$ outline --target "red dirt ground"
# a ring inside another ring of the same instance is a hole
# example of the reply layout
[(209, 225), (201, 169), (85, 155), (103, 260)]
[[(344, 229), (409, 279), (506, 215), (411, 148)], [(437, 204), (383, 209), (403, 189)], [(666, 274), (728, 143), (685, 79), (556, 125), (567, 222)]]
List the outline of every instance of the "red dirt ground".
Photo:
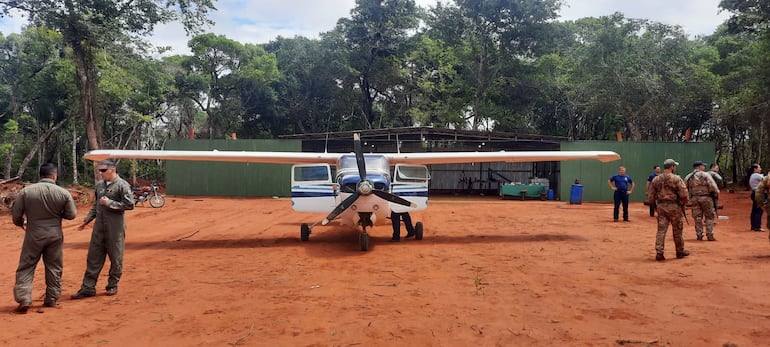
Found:
[(370, 252), (359, 252), (357, 234), (318, 226), (308, 242), (299, 241), (299, 224), (316, 222), (325, 216), (292, 212), (289, 199), (168, 198), (165, 208), (138, 207), (129, 213), (124, 274), (117, 297), (104, 296), (105, 271), (100, 276), (98, 297), (75, 301), (68, 299), (80, 287), (90, 232), (76, 229), (90, 206), (81, 206), (77, 220), (65, 223), (65, 266), (62, 297), (57, 308), (42, 308), (44, 289), (42, 262), (35, 277), (33, 307), (27, 315), (15, 315), (12, 291), (23, 232), (12, 225), (8, 211), (0, 212), (0, 315), (0, 345), (91, 346), (390, 346), (398, 344), (409, 346), (770, 346), (770, 275), (770, 246), (767, 233), (749, 232), (750, 203), (746, 192), (723, 193), (724, 209), (719, 211), (730, 218), (717, 221), (716, 242), (696, 241), (693, 225), (685, 226), (686, 248), (692, 252), (688, 258), (676, 260), (670, 230), (667, 237), (665, 262), (654, 262), (655, 221), (641, 203), (631, 203), (631, 223), (612, 223), (610, 204), (501, 200), (493, 198), (445, 197), (431, 199), (430, 209), (413, 215), (413, 220), (425, 222), (425, 240), (389, 243), (390, 226), (375, 226)]

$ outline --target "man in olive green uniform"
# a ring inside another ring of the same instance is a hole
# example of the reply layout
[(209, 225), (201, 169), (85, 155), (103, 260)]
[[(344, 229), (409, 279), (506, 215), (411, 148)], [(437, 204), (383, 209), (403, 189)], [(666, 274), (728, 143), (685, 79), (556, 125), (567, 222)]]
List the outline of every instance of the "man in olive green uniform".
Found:
[(657, 207), (658, 217), (658, 225), (655, 248), (656, 252), (656, 260), (661, 261), (665, 260), (664, 251), (664, 242), (669, 223), (672, 225), (672, 232), (676, 250), (676, 258), (682, 258), (688, 256), (689, 252), (684, 249), (683, 228), (683, 207), (688, 201), (688, 192), (684, 182), (679, 175), (674, 174), (676, 167), (678, 163), (672, 159), (668, 159), (664, 161), (664, 173), (655, 177), (652, 182), (648, 194), (648, 199), (650, 203), (655, 203)]
[(11, 210), (13, 223), (25, 229), (25, 234), (18, 267), (16, 273), (16, 281), (14, 289), (14, 296), (19, 305), (14, 312), (21, 313), (26, 313), (32, 302), (32, 288), (35, 269), (42, 255), (45, 270), (46, 292), (43, 306), (54, 307), (61, 293), (61, 280), (63, 265), (63, 243), (62, 218), (70, 220), (75, 219), (77, 211), (73, 198), (67, 190), (56, 185), (57, 169), (53, 163), (42, 164), (39, 170), (40, 179), (38, 183), (23, 188), (15, 200)]
[(714, 200), (719, 198), (719, 188), (711, 175), (705, 172), (705, 163), (697, 160), (693, 165), (694, 171), (687, 175), (684, 180), (687, 188), (690, 194), (690, 200), (692, 207), (692, 215), (695, 222), (695, 228), (697, 240), (702, 240), (704, 235), (703, 230), (703, 221), (705, 217), (706, 231), (706, 235), (709, 241), (715, 241), (714, 233), (715, 215), (715, 209)]
[(99, 274), (103, 267), (107, 256), (111, 259), (106, 294), (111, 295), (117, 294), (118, 284), (122, 274), (122, 269), (126, 226), (124, 216), (124, 211), (133, 209), (135, 203), (130, 185), (117, 175), (115, 163), (109, 160), (105, 160), (97, 163), (97, 168), (103, 180), (98, 183), (95, 188), (95, 199), (94, 204), (80, 227), (82, 231), (88, 223), (95, 219), (87, 257), (87, 265), (80, 291), (73, 295), (71, 299), (79, 299), (96, 296), (96, 285)]

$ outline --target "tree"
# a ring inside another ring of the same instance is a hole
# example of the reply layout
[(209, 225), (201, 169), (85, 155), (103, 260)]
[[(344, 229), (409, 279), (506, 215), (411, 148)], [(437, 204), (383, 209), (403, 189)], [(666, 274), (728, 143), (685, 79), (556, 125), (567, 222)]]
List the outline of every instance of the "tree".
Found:
[(356, 0), (356, 7), (352, 10), (350, 19), (343, 18), (338, 21), (337, 29), (345, 35), (345, 48), (350, 54), (349, 61), (350, 67), (356, 71), (357, 87), (361, 91), (360, 109), (363, 114), (364, 122), (363, 127), (371, 129), (381, 127), (375, 124), (378, 113), (375, 109), (375, 101), (379, 98), (392, 101), (394, 88), (401, 83), (400, 72), (400, 60), (407, 50), (406, 45), (410, 32), (416, 30), (418, 25), (417, 10), (414, 0)]
[(131, 44), (153, 31), (155, 25), (179, 19), (188, 32), (194, 32), (202, 25), (210, 22), (206, 19), (207, 11), (214, 8), (211, 0), (125, 0), (80, 2), (71, 0), (43, 0), (9, 1), (1, 0), (0, 5), (0, 14), (7, 15), (12, 8), (26, 13), (32, 23), (46, 26), (60, 32), (66, 45), (71, 48), (76, 65), (76, 80), (79, 86), (81, 115), (85, 124), (89, 149), (99, 149), (102, 141), (101, 118), (95, 111), (95, 98), (97, 94), (99, 82), (94, 53), (99, 49), (114, 44)]
[[(50, 94), (44, 90), (55, 84), (49, 78), (55, 80), (54, 76), (61, 46), (61, 36), (43, 27), (28, 27), (20, 34), (12, 34), (5, 38), (0, 37), (0, 82), (7, 87), (3, 89), (10, 106), (10, 117), (5, 118), (4, 151), (5, 159), (4, 178), (10, 178), (16, 152), (18, 136), (20, 132), (19, 124), (27, 124), (21, 119), (34, 120), (28, 113), (45, 104), (56, 104), (55, 100), (51, 102)], [(25, 160), (21, 164), (17, 175), (23, 174), (26, 164), (30, 160)], [(38, 142), (46, 140), (47, 136), (43, 138), (38, 137)]]
[(351, 88), (345, 88), (338, 81), (351, 80), (351, 76), (347, 63), (347, 55), (328, 39), (334, 35), (326, 32), (319, 41), (302, 37), (287, 38), (279, 37), (264, 46), (266, 51), (275, 55), (277, 60), (277, 66), (281, 74), (280, 80), (273, 84), (277, 94), (275, 111), (277, 119), (285, 120), (280, 128), (275, 129), (277, 134), (308, 133), (342, 130), (342, 114), (349, 113), (349, 105), (357, 99)]
[(249, 44), (244, 45), (220, 35), (204, 34), (193, 37), (188, 44), (193, 52), (192, 56), (184, 57), (181, 62), (185, 71), (177, 75), (177, 87), (182, 95), (190, 98), (207, 116), (206, 129), (210, 139), (239, 131), (244, 122), (249, 123), (260, 122), (262, 115), (273, 114), (274, 92), (271, 84), (279, 78), (280, 74), (278, 70), (275, 56), (266, 52), (262, 47)]
[(583, 122), (569, 122), (573, 124), (584, 123), (593, 124), (593, 129), (585, 129), (589, 138), (612, 138), (617, 131), (632, 140), (659, 140), (676, 141), (684, 139), (684, 134), (687, 128), (694, 130), (710, 118), (712, 97), (709, 90), (716, 85), (707, 70), (698, 69), (698, 60), (695, 53), (700, 44), (688, 40), (680, 28), (639, 19), (628, 19), (618, 12), (610, 16), (580, 19), (570, 24), (575, 42), (565, 51), (560, 53), (565, 59), (569, 82), (565, 100), (570, 100), (569, 112), (579, 112)]
[(503, 72), (513, 73), (517, 69), (505, 69), (514, 67), (516, 61), (525, 58), (530, 58), (538, 52), (538, 42), (543, 39), (544, 28), (550, 25), (548, 22), (556, 18), (560, 1), (554, 0), (454, 0), (455, 6), (447, 6), (439, 5), (432, 9), (428, 22), (430, 36), (445, 42), (454, 49), (463, 64), (462, 75), (466, 83), (473, 91), (473, 96), (468, 102), (467, 119), (472, 129), (479, 129), (483, 123), (490, 129), (490, 121), (508, 116), (508, 112), (495, 101), (504, 99), (489, 94), (495, 87), (504, 89), (516, 83), (517, 77)]
[(426, 35), (420, 35), (419, 40), (407, 58), (408, 70), (404, 73), (407, 77), (407, 85), (412, 97), (409, 113), (413, 118), (409, 120), (427, 126), (464, 128), (467, 101), (472, 98), (472, 90), (465, 84), (461, 74), (463, 64), (458, 56), (442, 40), (430, 38)]
[[(749, 131), (746, 135), (749, 139), (748, 148), (743, 148), (743, 152), (749, 154), (746, 164), (766, 162), (770, 148), (770, 123), (767, 119), (770, 115), (770, 81), (770, 2), (758, 0), (721, 0), (719, 7), (732, 13), (731, 18), (727, 21), (725, 32), (718, 35), (723, 39), (721, 43), (742, 43), (738, 46), (732, 45), (721, 46), (725, 50), (739, 48), (735, 55), (725, 56), (727, 76), (742, 76), (746, 79), (742, 82), (750, 87), (742, 90), (731, 87), (739, 84), (740, 80), (733, 78), (725, 79), (729, 84), (726, 89), (733, 92), (725, 95), (726, 99), (732, 101), (733, 107), (729, 108), (734, 115), (747, 120), (749, 124)], [(740, 151), (737, 147), (733, 151)]]

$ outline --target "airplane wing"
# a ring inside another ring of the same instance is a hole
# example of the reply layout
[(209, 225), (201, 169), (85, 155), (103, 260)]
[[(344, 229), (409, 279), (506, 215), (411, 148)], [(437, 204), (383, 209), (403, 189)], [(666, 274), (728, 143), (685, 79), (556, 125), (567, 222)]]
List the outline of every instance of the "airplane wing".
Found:
[(483, 162), (522, 162), (575, 160), (594, 159), (603, 162), (615, 161), (620, 159), (620, 155), (611, 151), (518, 151), (512, 152), (500, 151), (498, 152), (442, 152), (385, 154), (390, 164), (445, 164), (460, 163)]
[(284, 152), (279, 152), (215, 151), (191, 151), (169, 150), (93, 150), (85, 154), (84, 158), (95, 161), (114, 158), (125, 158), (159, 160), (209, 161), (214, 162), (266, 163), (283, 164), (303, 164), (324, 163), (335, 165), (341, 154), (337, 153)]
[[(112, 158), (125, 158), (142, 159), (229, 162), (292, 164), (326, 163), (334, 166), (342, 153), (281, 152), (213, 151), (141, 150), (95, 150), (84, 154), (86, 159), (97, 161)], [(399, 164), (442, 164), (484, 162), (522, 162), (579, 160), (594, 159), (603, 162), (615, 161), (620, 159), (620, 155), (611, 151), (517, 151), (509, 152), (502, 151), (498, 152), (439, 152), (417, 153), (384, 153), (390, 165)]]

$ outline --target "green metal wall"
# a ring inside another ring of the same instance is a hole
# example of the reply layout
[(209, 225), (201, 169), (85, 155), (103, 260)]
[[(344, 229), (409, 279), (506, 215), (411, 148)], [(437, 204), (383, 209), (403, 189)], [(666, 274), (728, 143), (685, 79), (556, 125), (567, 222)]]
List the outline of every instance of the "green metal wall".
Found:
[(560, 179), (559, 187), (561, 200), (566, 201), (570, 200), (572, 186), (577, 178), (583, 186), (583, 201), (590, 202), (598, 202), (613, 201), (613, 192), (609, 187), (607, 182), (611, 176), (617, 173), (619, 165), (627, 168), (627, 174), (636, 182), (636, 187), (631, 195), (631, 201), (641, 202), (646, 199), (644, 189), (647, 177), (651, 174), (654, 165), (662, 165), (665, 159), (671, 158), (679, 162), (676, 173), (683, 177), (693, 169), (692, 164), (699, 160), (709, 164), (713, 162), (715, 157), (714, 145), (710, 143), (697, 142), (676, 143), (660, 142), (614, 142), (587, 141), (583, 142), (565, 142), (561, 144), (561, 150), (604, 150), (615, 151), (621, 155), (621, 160), (607, 163), (591, 160), (567, 161), (561, 162)]
[[(290, 196), (291, 191), (290, 182), (290, 171), (291, 165), (282, 164), (221, 163), (217, 162), (166, 161), (166, 186), (168, 194), (190, 196), (239, 196), (243, 197), (266, 196)], [(258, 151), (301, 152), (301, 140), (169, 140), (165, 145), (165, 150), (210, 150), (233, 151)]]

